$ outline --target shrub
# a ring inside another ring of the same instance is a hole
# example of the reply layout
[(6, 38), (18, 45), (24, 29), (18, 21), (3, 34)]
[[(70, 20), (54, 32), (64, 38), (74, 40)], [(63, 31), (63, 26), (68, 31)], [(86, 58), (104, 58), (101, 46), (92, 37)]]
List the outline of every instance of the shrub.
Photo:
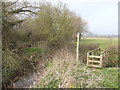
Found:
[(106, 67), (117, 67), (118, 65), (118, 46), (116, 45), (112, 46), (111, 46), (106, 49), (107, 53), (107, 54), (104, 59), (103, 62), (103, 66)]
[(42, 51), (42, 49), (40, 48), (28, 48), (24, 50), (24, 54), (35, 53), (41, 53)]
[(64, 45), (64, 44), (69, 42), (73, 37), (76, 33), (76, 32), (80, 32), (80, 33), (84, 32), (86, 28), (85, 28), (87, 24), (82, 18), (78, 16), (73, 12), (69, 10), (66, 4), (60, 3), (57, 5), (53, 5), (49, 2), (44, 2), (46, 3), (41, 3), (39, 8), (40, 8), (37, 13), (39, 15), (36, 17), (31, 19), (27, 19), (25, 23), (20, 26), (24, 28), (24, 30), (20, 30), (22, 34), (26, 34), (26, 35), (30, 32), (31, 32), (30, 39), (28, 40), (33, 41), (46, 41), (50, 44), (55, 46), (62, 45), (60, 44)]
[(14, 82), (16, 76), (20, 77), (18, 76), (25, 74), (26, 74), (31, 71), (33, 71), (33, 68), (29, 61), (23, 59), (23, 58), (20, 57), (16, 54), (8, 50), (9, 51), (5, 51), (1, 54), (3, 55), (2, 60), (3, 61), (2, 64), (2, 69), (3, 83), (3, 87), (5, 84), (5, 86), (9, 85), (9, 84)]
[(91, 50), (93, 50), (97, 48), (99, 48), (98, 44), (80, 44), (79, 51), (80, 51), (79, 58), (80, 56), (80, 61), (84, 63), (88, 62), (87, 61), (87, 57), (86, 59), (87, 55), (87, 52)]

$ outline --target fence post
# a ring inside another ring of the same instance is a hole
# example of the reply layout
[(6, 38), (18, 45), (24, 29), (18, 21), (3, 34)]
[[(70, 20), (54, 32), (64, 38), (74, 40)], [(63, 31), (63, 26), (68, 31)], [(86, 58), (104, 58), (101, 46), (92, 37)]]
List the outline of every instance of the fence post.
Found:
[(79, 59), (79, 33), (77, 33), (77, 44), (76, 55), (77, 63)]
[(87, 53), (87, 67), (89, 64), (89, 53)]
[(103, 56), (101, 52), (101, 55), (99, 56), (101, 56), (100, 61), (100, 65), (102, 68), (102, 58)]

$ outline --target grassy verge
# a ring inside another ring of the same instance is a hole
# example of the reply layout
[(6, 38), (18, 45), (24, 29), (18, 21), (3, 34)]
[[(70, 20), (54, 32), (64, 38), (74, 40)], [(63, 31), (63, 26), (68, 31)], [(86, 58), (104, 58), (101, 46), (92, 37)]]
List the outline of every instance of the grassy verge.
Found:
[(110, 88), (118, 88), (118, 69), (108, 68), (103, 69), (101, 70), (103, 75), (104, 75), (104, 78), (102, 83), (103, 87)]

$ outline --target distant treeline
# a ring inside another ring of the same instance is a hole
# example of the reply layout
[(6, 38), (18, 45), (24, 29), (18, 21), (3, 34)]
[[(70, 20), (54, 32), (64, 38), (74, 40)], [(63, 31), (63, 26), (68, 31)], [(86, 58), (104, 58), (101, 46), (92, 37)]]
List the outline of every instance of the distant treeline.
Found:
[(107, 35), (101, 35), (89, 33), (88, 33), (84, 35), (83, 34), (83, 38), (116, 38), (120, 35), (113, 35), (115, 34)]

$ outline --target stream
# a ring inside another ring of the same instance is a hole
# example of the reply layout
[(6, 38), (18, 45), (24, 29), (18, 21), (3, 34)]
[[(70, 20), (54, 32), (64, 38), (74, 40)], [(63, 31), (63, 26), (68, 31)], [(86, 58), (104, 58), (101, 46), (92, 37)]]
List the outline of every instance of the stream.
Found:
[(22, 77), (16, 81), (15, 81), (13, 85), (9, 86), (11, 88), (28, 88), (33, 87), (35, 80), (36, 82), (36, 77), (38, 77), (38, 75), (35, 71), (34, 73), (30, 73), (27, 75)]

